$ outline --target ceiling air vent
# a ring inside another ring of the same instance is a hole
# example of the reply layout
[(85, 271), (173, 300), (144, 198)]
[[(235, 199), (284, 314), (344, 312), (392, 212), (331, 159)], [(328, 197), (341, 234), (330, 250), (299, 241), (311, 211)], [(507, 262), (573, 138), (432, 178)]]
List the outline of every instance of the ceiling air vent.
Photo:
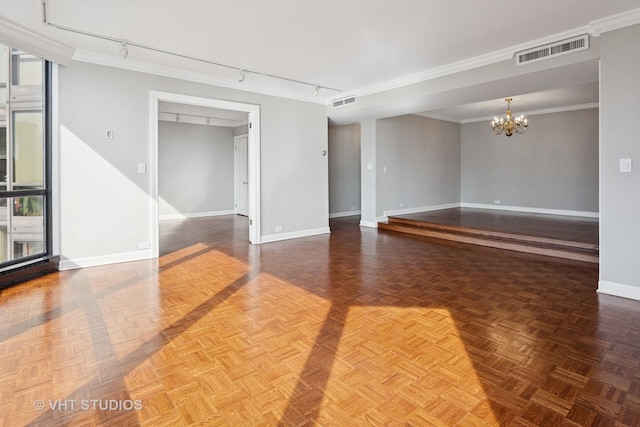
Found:
[(516, 56), (516, 64), (520, 65), (574, 52), (589, 49), (589, 36), (586, 34), (580, 36), (548, 44), (517, 53)]
[(347, 105), (353, 104), (357, 101), (355, 96), (350, 96), (350, 97), (339, 99), (332, 102), (332, 107), (335, 108)]

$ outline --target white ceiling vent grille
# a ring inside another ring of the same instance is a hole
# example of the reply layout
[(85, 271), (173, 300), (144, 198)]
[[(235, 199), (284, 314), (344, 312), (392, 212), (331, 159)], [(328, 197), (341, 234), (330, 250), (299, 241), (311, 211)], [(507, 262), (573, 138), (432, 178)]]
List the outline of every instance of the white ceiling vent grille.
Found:
[(586, 34), (577, 37), (548, 44), (517, 53), (516, 56), (516, 64), (520, 65), (541, 60), (582, 50), (585, 50), (589, 48), (589, 36)]
[(332, 102), (332, 108), (335, 108), (344, 106), (356, 103), (356, 97), (354, 96), (350, 96), (350, 97), (339, 99)]

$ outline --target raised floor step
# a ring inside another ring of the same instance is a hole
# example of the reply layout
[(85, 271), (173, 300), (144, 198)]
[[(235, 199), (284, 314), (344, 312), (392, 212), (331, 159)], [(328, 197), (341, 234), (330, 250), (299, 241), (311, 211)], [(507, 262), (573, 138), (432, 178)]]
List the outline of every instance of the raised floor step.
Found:
[(599, 246), (593, 243), (572, 241), (552, 238), (479, 229), (461, 226), (427, 222), (395, 217), (389, 217), (387, 223), (379, 223), (377, 227), (381, 229), (471, 244), (502, 249), (594, 263), (599, 263)]

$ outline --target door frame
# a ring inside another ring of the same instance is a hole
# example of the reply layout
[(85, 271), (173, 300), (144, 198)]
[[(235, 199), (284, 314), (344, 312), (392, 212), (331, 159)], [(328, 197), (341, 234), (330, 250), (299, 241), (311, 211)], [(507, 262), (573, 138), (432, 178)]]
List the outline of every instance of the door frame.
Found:
[(260, 177), (260, 106), (256, 105), (173, 93), (154, 91), (150, 91), (149, 125), (150, 139), (150, 149), (151, 211), (151, 236), (150, 249), (153, 258), (159, 258), (159, 200), (158, 177), (158, 105), (160, 101), (237, 111), (248, 113), (249, 124), (248, 128), (248, 165), (249, 199), (248, 203), (249, 217), (249, 241), (253, 244), (261, 244), (261, 227), (260, 208), (261, 204)]

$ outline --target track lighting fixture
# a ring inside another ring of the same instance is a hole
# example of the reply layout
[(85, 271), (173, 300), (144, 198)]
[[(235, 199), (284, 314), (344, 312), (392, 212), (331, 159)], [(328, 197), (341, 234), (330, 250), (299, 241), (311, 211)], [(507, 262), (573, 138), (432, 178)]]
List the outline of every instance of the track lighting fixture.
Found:
[(317, 97), (321, 89), (336, 92), (342, 92), (339, 89), (318, 85), (314, 83), (254, 70), (243, 69), (238, 67), (188, 55), (134, 42), (130, 40), (126, 41), (105, 35), (97, 34), (74, 28), (63, 26), (52, 22), (47, 19), (48, 14), (47, 11), (48, 7), (47, 0), (42, 0), (42, 20), (43, 24), (56, 29), (98, 39), (119, 43), (118, 51), (121, 58), (126, 59), (129, 51), (129, 46), (134, 46), (137, 48), (198, 62), (209, 64), (215, 66), (238, 71), (238, 82), (242, 83), (245, 79), (247, 73), (297, 84), (309, 86), (314, 88), (314, 93)]
[(178, 122), (180, 121), (180, 115), (178, 114), (176, 114), (175, 121)]
[(128, 45), (125, 43), (121, 43), (119, 46), (119, 54), (121, 58), (126, 59), (128, 56)]

